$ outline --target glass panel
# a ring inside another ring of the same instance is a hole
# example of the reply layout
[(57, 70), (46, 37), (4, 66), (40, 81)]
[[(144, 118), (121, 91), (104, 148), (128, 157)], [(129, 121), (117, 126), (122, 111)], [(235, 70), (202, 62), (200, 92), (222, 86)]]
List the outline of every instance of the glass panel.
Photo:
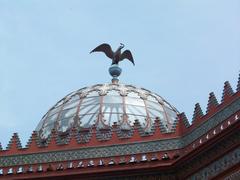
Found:
[(63, 132), (64, 132), (70, 128), (70, 126), (71, 128), (74, 122), (73, 117), (69, 117), (71, 118), (66, 118), (61, 120), (59, 123), (59, 130)]
[(129, 97), (127, 97), (129, 96), (125, 97), (125, 103), (131, 105), (141, 106), (145, 106), (144, 101), (142, 99)]
[(99, 96), (99, 95), (98, 91), (92, 91), (88, 93), (87, 98), (90, 97), (92, 97)]
[(104, 112), (108, 112), (111, 113), (109, 112), (116, 113), (122, 113), (123, 111), (123, 105), (121, 104), (103, 104), (102, 107), (102, 111)]
[(81, 105), (88, 105), (99, 104), (100, 102), (100, 97), (90, 97), (88, 98), (84, 98)]
[(172, 107), (166, 102), (164, 102), (164, 106), (165, 106), (170, 109), (172, 109)]
[(64, 103), (64, 99), (61, 100), (54, 106), (57, 107), (63, 104)]
[(164, 114), (162, 113), (164, 112), (153, 109), (148, 108), (148, 112), (150, 117), (155, 117), (153, 118), (159, 117), (159, 114)]
[(78, 94), (75, 94), (74, 97), (73, 95), (69, 101), (71, 101), (71, 102), (79, 100), (80, 98)]
[(154, 97), (150, 95), (151, 96), (148, 96), (147, 100), (153, 102), (158, 103), (157, 99)]
[(44, 127), (50, 126), (53, 125), (54, 127), (55, 122), (46, 121), (43, 126)]
[(48, 116), (52, 116), (53, 114), (57, 113), (61, 110), (62, 106), (59, 106), (54, 108), (50, 111)]
[(42, 127), (43, 123), (45, 120), (46, 119), (42, 119), (39, 123), (36, 129), (36, 131), (39, 131)]
[(46, 123), (48, 123), (49, 124), (54, 122), (54, 120), (55, 122), (58, 116), (58, 113), (57, 113), (53, 115), (48, 117), (46, 121)]
[(99, 111), (100, 105), (98, 104), (96, 105), (82, 106), (80, 108), (80, 113), (81, 115), (93, 113), (98, 113)]
[(69, 117), (75, 115), (77, 108), (77, 107), (74, 108), (62, 110), (61, 114), (60, 115), (60, 119), (68, 118)]
[(157, 118), (158, 116), (161, 121), (166, 121), (166, 117), (165, 117), (164, 113), (159, 113), (161, 114), (158, 114)]
[(145, 107), (139, 106), (126, 105), (126, 113), (128, 114), (141, 115), (146, 116), (146, 111)]
[[(111, 125), (115, 122), (118, 122), (120, 120), (120, 116), (123, 114), (115, 113), (111, 113), (113, 114), (109, 114), (108, 118), (109, 118), (108, 121), (105, 122)], [(104, 119), (108, 120), (107, 119), (107, 118)], [(105, 113), (104, 116), (105, 117)]]
[[(107, 105), (109, 104), (104, 104), (102, 110), (102, 112), (109, 112), (110, 113), (112, 108), (111, 107), (112, 104)], [(109, 107), (109, 105), (110, 105), (110, 106)]]
[(79, 105), (79, 101), (72, 101), (70, 102), (69, 102), (65, 104), (63, 109), (67, 109), (71, 108), (76, 107)]
[(103, 102), (106, 103), (115, 103), (113, 104), (118, 103), (122, 103), (123, 102), (122, 97), (118, 95), (119, 96), (112, 96), (106, 95), (105, 97), (104, 95)]
[(108, 113), (104, 113), (103, 116), (103, 118), (104, 122), (103, 120), (104, 124), (105, 124), (110, 126), (111, 124), (112, 126), (111, 121), (112, 114)]
[(86, 115), (80, 116), (81, 126), (86, 128), (89, 127), (94, 124), (97, 118), (97, 114), (90, 114)]
[(120, 95), (119, 91), (114, 90), (110, 90), (107, 94), (107, 96), (120, 96)]
[(139, 93), (133, 92), (129, 92), (131, 93), (128, 93), (127, 97), (139, 98), (141, 97), (137, 94)]
[(150, 101), (146, 101), (147, 108), (148, 107), (152, 109), (158, 110), (159, 111), (163, 111), (163, 110), (162, 106), (158, 103), (157, 103)]
[(49, 125), (44, 127), (43, 130), (44, 131), (40, 134), (45, 138), (46, 138), (50, 135), (51, 131), (54, 127), (54, 123), (53, 123)]
[(170, 122), (171, 123), (172, 123), (176, 120), (177, 116), (177, 114), (172, 110), (166, 107), (165, 106), (165, 110), (168, 115), (168, 119)]

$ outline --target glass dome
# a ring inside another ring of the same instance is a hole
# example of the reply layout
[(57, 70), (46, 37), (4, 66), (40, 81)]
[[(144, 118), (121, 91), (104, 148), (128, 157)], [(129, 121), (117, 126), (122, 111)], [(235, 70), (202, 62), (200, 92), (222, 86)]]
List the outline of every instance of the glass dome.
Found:
[(98, 129), (110, 129), (113, 124), (118, 124), (121, 130), (130, 130), (132, 127), (135, 120), (138, 120), (145, 133), (151, 131), (155, 119), (158, 118), (164, 127), (169, 131), (177, 117), (178, 111), (160, 96), (148, 90), (130, 85), (116, 84), (98, 84), (91, 87), (86, 87), (73, 92), (66, 96), (51, 108), (43, 117), (36, 129), (40, 134), (40, 137), (45, 139), (50, 135), (52, 128), (63, 133), (68, 131), (71, 127), (84, 128), (90, 128), (94, 125)]

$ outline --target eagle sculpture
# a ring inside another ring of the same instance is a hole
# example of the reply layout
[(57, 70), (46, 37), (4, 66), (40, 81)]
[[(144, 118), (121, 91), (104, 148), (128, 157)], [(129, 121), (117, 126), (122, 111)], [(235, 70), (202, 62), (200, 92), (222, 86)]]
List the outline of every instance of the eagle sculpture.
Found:
[(119, 62), (125, 59), (127, 59), (133, 63), (133, 65), (135, 65), (132, 55), (130, 51), (131, 50), (125, 50), (122, 54), (120, 50), (124, 48), (124, 44), (120, 43), (120, 45), (116, 51), (114, 52), (113, 53), (111, 46), (109, 44), (103, 43), (105, 44), (102, 44), (98, 46), (89, 53), (96, 52), (104, 52), (106, 56), (110, 58), (111, 60), (112, 58), (112, 65), (115, 64), (119, 65), (118, 64)]

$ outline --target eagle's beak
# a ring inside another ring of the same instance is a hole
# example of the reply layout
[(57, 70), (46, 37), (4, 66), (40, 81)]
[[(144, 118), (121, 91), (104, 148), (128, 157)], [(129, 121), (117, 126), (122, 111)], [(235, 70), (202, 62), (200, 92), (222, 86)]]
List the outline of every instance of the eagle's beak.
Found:
[(122, 43), (120, 43), (121, 47), (123, 48), (125, 45)]

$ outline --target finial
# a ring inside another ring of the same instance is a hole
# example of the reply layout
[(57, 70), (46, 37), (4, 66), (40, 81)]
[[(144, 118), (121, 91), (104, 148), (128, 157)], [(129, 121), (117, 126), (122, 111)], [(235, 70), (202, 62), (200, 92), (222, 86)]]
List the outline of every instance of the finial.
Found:
[(112, 77), (112, 82), (113, 84), (117, 84), (119, 81), (118, 77), (119, 77), (122, 71), (122, 70), (117, 64), (113, 64), (109, 69), (109, 73), (113, 78)]

